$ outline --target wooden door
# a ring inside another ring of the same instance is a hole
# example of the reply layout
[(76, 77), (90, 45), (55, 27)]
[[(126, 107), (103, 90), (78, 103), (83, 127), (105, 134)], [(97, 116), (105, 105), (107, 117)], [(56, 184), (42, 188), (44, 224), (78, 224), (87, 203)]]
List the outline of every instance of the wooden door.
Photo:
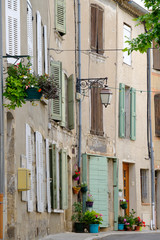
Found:
[(128, 206), (126, 210), (125, 211), (126, 214), (129, 214), (129, 164), (127, 163), (123, 163), (123, 187), (124, 195), (124, 199), (128, 200)]

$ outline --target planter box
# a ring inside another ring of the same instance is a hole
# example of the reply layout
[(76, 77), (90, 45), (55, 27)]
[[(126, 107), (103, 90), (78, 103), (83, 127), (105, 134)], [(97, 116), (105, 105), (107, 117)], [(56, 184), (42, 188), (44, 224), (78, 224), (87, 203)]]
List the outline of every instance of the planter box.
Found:
[(26, 90), (27, 97), (26, 95), (25, 100), (28, 101), (35, 101), (40, 100), (40, 99), (42, 96), (42, 92), (38, 92), (38, 89), (33, 87), (32, 89), (32, 87), (27, 89)]

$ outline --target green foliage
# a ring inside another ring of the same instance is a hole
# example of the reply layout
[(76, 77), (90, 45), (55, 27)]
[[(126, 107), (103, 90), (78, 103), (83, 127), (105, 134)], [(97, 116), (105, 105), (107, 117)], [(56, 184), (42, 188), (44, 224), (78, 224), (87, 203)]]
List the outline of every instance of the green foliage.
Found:
[(84, 215), (82, 211), (82, 203), (80, 202), (74, 202), (73, 206), (74, 208), (74, 213), (71, 218), (72, 221), (75, 222), (83, 222), (83, 219)]
[(159, 22), (160, 16), (160, 10), (159, 5), (160, 7), (160, 1), (158, 0), (144, 0), (144, 4), (146, 8), (150, 9), (151, 10), (147, 13), (135, 19), (134, 20), (138, 22), (136, 26), (143, 24), (144, 24), (145, 30), (145, 32), (138, 35), (138, 37), (134, 38), (131, 40), (126, 41), (129, 45), (130, 46), (122, 50), (124, 51), (128, 51), (128, 55), (129, 54), (133, 51), (138, 51), (141, 53), (147, 52), (148, 48), (151, 48), (152, 42), (154, 40), (156, 44), (156, 48), (157, 46), (159, 49), (160, 41), (160, 34), (159, 36), (160, 28), (160, 20)]
[(93, 195), (92, 196), (89, 192), (87, 195), (87, 197), (86, 201), (89, 202), (94, 202)]
[(81, 183), (81, 187), (86, 187), (87, 185), (87, 183), (85, 181)]
[(102, 214), (98, 213), (97, 213), (94, 211), (88, 211), (90, 210), (86, 211), (84, 215), (83, 220), (86, 224), (102, 224), (103, 219), (102, 218)]
[(132, 211), (128, 214), (130, 215), (125, 215), (124, 220), (125, 225), (131, 228), (132, 228), (135, 223), (135, 213), (136, 213), (133, 208)]
[(118, 223), (120, 224), (124, 224), (124, 216), (118, 216)]

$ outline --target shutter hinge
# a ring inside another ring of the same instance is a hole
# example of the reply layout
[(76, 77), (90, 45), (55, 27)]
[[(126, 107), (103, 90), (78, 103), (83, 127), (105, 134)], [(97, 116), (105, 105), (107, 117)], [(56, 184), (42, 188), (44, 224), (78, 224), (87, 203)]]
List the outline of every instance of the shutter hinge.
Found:
[(32, 15), (32, 20), (33, 22), (34, 18)]
[(113, 187), (117, 187), (117, 185), (113, 185)]
[(27, 13), (29, 10), (27, 6), (27, 8)]

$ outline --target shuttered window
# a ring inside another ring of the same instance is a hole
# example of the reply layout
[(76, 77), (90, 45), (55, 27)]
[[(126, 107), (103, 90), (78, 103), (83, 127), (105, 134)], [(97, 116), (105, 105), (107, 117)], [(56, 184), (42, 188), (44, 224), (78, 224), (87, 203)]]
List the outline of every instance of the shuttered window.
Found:
[(141, 202), (144, 203), (149, 203), (149, 170), (145, 169), (141, 169), (140, 171), (140, 175), (141, 189)]
[(101, 101), (100, 94), (101, 88), (98, 87), (98, 85), (93, 85), (95, 86), (91, 88), (91, 134), (103, 136), (104, 132), (103, 131), (103, 107)]
[(27, 0), (27, 33), (28, 49), (28, 54), (31, 58), (30, 59), (31, 65), (32, 63), (31, 68), (31, 72), (33, 72), (33, 30), (32, 15), (32, 6), (29, 0)]
[(160, 94), (156, 94), (154, 97), (154, 101), (155, 113), (155, 132), (156, 136), (160, 136)]
[[(20, 45), (21, 47), (20, 40), (20, 0), (7, 0), (5, 1), (6, 17), (6, 53), (10, 55), (20, 55)], [(8, 62), (10, 63), (14, 63), (16, 59), (12, 58), (8, 58)]]
[(130, 91), (130, 136), (131, 140), (136, 140), (136, 90), (133, 88), (131, 88)]
[(50, 146), (49, 154), (50, 162), (50, 166), (51, 186), (51, 204), (52, 208), (56, 210), (60, 209), (64, 209), (63, 210), (68, 208), (68, 169), (67, 154), (65, 150), (63, 149), (59, 151), (58, 150), (55, 144), (54, 144)]
[(66, 0), (55, 0), (55, 18), (56, 30), (62, 35), (64, 35), (66, 32)]
[[(124, 23), (123, 30), (123, 48), (125, 48), (129, 46), (129, 44), (125, 42), (128, 40), (131, 40), (131, 27), (130, 27), (125, 24)], [(123, 62), (129, 65), (131, 65), (131, 53), (129, 56), (127, 50), (126, 52), (123, 52)]]
[[(156, 70), (160, 70), (160, 50), (158, 49), (153, 49), (153, 68)], [(155, 45), (156, 45), (154, 41), (153, 42), (153, 48), (157, 48), (156, 47)]]
[(125, 85), (122, 83), (120, 83), (119, 90), (119, 136), (120, 138), (124, 138), (125, 136)]
[(48, 74), (48, 60), (47, 47), (47, 43), (48, 45), (47, 40), (47, 27), (45, 24), (44, 29), (44, 52), (45, 66), (45, 73)]
[(97, 5), (93, 4), (91, 6), (91, 49), (97, 53), (102, 54), (103, 54), (104, 50), (103, 52), (103, 9)]
[(37, 71), (38, 75), (42, 75), (42, 31), (41, 20), (41, 16), (38, 10), (37, 13)]
[(36, 166), (37, 182), (37, 211), (39, 212), (43, 212), (44, 210), (44, 187), (43, 164), (43, 152), (42, 139), (42, 135), (37, 130), (36, 135)]
[(27, 165), (27, 169), (29, 169), (31, 173), (31, 189), (28, 191), (27, 192), (28, 208), (28, 212), (33, 212), (33, 183), (32, 168), (32, 153), (31, 138), (31, 129), (29, 125), (27, 123), (26, 126), (26, 151)]

